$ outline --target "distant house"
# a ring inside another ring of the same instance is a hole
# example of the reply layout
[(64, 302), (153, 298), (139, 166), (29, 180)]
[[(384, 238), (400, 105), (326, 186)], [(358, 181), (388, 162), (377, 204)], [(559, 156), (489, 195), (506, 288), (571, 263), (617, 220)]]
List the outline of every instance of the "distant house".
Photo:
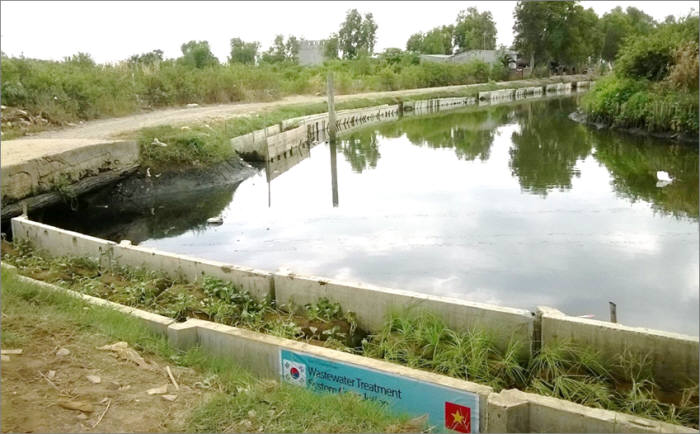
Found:
[(420, 55), (421, 61), (437, 62), (444, 63), (456, 63), (460, 64), (467, 63), (474, 60), (479, 60), (488, 64), (501, 63), (501, 54), (508, 54), (513, 61), (508, 64), (511, 69), (516, 69), (516, 61), (518, 57), (518, 53), (516, 51), (508, 50), (503, 51), (499, 50), (469, 50), (463, 52), (451, 55), (435, 54), (424, 54)]
[(299, 45), (298, 60), (300, 65), (320, 65), (324, 63), (323, 48), (323, 42), (319, 40), (312, 41), (310, 40), (301, 40)]

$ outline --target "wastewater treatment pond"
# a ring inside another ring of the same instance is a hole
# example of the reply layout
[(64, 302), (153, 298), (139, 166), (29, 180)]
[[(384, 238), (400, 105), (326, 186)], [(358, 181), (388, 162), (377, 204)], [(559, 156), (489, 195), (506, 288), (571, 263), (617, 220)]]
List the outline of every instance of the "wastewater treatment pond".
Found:
[[(285, 160), (272, 162), (238, 185), (164, 198), (141, 209), (117, 209), (81, 203), (75, 213), (64, 207), (48, 208), (31, 217), (49, 224), (116, 241), (124, 239), (158, 249), (268, 270), (286, 269), (296, 273), (322, 276), (532, 310), (538, 305), (552, 306), (572, 315), (585, 315), (608, 321), (608, 301), (617, 303), (617, 319), (624, 324), (698, 335), (698, 148), (667, 141), (593, 129), (573, 122), (567, 116), (576, 109), (578, 96), (567, 96), (410, 117), (349, 132), (334, 146), (324, 143), (300, 150)], [(658, 182), (657, 171), (666, 171), (673, 180), (670, 184)], [(207, 218), (222, 216), (223, 225), (207, 225)]]

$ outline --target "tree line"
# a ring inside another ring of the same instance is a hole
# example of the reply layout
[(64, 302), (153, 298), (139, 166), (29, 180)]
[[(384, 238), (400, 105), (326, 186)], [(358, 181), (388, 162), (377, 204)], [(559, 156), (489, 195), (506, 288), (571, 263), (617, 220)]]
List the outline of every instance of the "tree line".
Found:
[[(617, 7), (599, 17), (591, 8), (585, 8), (577, 1), (520, 1), (514, 9), (514, 42), (510, 48), (520, 53), (522, 65), (549, 67), (553, 65), (591, 65), (601, 61), (613, 62), (626, 39), (647, 35), (661, 24), (675, 22), (675, 18), (670, 14), (662, 23), (635, 7)], [(471, 7), (459, 12), (454, 23), (438, 26), (426, 32), (416, 32), (407, 39), (405, 50), (389, 48), (382, 54), (386, 56), (428, 54), (454, 54), (475, 49), (496, 50), (497, 28), (491, 12)], [(356, 8), (348, 11), (338, 30), (322, 41), (324, 59), (354, 59), (374, 55), (378, 25), (371, 13), (361, 14)], [(263, 52), (258, 41), (245, 41), (238, 37), (231, 39), (228, 63), (249, 64), (272, 63), (298, 63), (301, 40), (295, 36), (277, 35), (271, 47)], [(182, 45), (182, 63), (198, 68), (219, 64), (218, 60), (212, 53), (207, 41), (191, 41)], [(130, 62), (148, 64), (163, 60), (163, 51), (155, 50), (149, 53), (130, 57)]]

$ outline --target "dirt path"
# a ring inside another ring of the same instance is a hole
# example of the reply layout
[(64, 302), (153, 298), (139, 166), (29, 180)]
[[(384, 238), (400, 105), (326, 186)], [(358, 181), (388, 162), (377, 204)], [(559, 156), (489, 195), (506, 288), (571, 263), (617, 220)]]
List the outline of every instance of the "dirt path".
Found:
[[(95, 143), (146, 127), (161, 125), (175, 125), (217, 119), (225, 119), (257, 113), (287, 105), (325, 102), (325, 96), (297, 95), (270, 102), (238, 103), (202, 106), (193, 108), (172, 108), (122, 117), (90, 121), (78, 126), (44, 132), (23, 138), (3, 141), (1, 149), (2, 153), (1, 163), (3, 167), (33, 158), (54, 154), (59, 147), (61, 152)], [(477, 84), (379, 92), (374, 92), (337, 96), (335, 101), (340, 102), (356, 99), (369, 98), (407, 96), (457, 90), (485, 85)], [(510, 84), (517, 86), (536, 85), (542, 79), (494, 83), (500, 85)], [(576, 79), (574, 75), (567, 79)], [(586, 79), (584, 75), (577, 79)]]
[[(170, 366), (180, 388), (176, 392), (164, 369), (168, 362), (153, 356), (144, 356), (151, 369), (142, 368), (130, 361), (117, 358), (115, 352), (98, 350), (97, 347), (113, 343), (104, 337), (90, 336), (60, 324), (28, 324), (21, 318), (13, 315), (3, 318), (3, 332), (18, 333), (29, 338), (22, 344), (22, 355), (9, 355), (9, 360), (2, 361), (2, 432), (182, 432), (191, 409), (203, 402), (205, 392), (192, 385), (203, 379), (192, 369)], [(167, 393), (177, 397), (173, 402), (159, 394), (149, 395), (147, 390), (168, 385)], [(68, 402), (79, 402), (90, 407), (83, 411), (65, 408)], [(88, 379), (88, 375), (100, 378), (97, 385)], [(70, 351), (68, 355), (56, 355), (61, 348)]]

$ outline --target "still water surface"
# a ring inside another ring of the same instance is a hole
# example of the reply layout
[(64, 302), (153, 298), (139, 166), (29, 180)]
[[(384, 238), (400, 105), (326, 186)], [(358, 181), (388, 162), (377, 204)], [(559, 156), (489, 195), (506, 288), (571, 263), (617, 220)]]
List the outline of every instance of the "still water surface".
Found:
[[(100, 220), (44, 216), (44, 221), (117, 241), (127, 239), (164, 250), (270, 270), (285, 268), (293, 271), (527, 309), (546, 304), (572, 315), (595, 315), (596, 319), (608, 320), (608, 300), (617, 303), (618, 322), (698, 335), (698, 149), (607, 131), (596, 131), (568, 120), (567, 115), (576, 109), (576, 96), (422, 116), (371, 127), (343, 136), (334, 153), (329, 144), (320, 144), (293, 158), (301, 160), (288, 170), (272, 173), (269, 184), (266, 168), (237, 186), (184, 196), (161, 204), (151, 213), (122, 213)], [(675, 181), (666, 187), (657, 186), (656, 170), (666, 170)], [(222, 215), (223, 226), (206, 226), (206, 218)]]

